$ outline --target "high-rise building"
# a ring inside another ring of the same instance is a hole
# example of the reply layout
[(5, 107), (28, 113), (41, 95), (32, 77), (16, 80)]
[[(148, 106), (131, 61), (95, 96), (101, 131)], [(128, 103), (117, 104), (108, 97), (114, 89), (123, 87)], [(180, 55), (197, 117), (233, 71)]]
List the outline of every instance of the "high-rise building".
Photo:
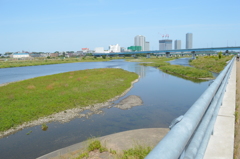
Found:
[(141, 35), (137, 35), (134, 39), (134, 45), (137, 46), (141, 46), (141, 51), (145, 51), (145, 37)]
[(150, 51), (150, 43), (146, 41), (145, 44), (145, 50), (143, 51)]
[(187, 33), (186, 36), (186, 49), (192, 49), (192, 45), (193, 37), (192, 33)]
[(176, 50), (177, 49), (181, 49), (181, 40), (175, 40), (174, 49)]
[(159, 40), (159, 50), (172, 50), (172, 40), (168, 39), (164, 39), (166, 40)]

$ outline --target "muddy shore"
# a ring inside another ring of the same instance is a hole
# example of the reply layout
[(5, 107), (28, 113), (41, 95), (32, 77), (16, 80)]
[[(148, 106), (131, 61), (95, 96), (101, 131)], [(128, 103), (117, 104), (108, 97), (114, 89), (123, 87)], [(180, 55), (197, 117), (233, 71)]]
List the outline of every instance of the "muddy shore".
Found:
[[(62, 111), (58, 113), (55, 113), (51, 115), (44, 117), (40, 118), (37, 120), (26, 122), (18, 126), (2, 132), (0, 132), (0, 138), (13, 134), (25, 128), (40, 125), (47, 123), (56, 121), (61, 123), (65, 123), (75, 118), (90, 118), (88, 117), (94, 114), (99, 114), (103, 113), (102, 108), (107, 108), (116, 107), (120, 109), (129, 109), (132, 107), (137, 106), (142, 104), (142, 101), (140, 97), (132, 95), (127, 97), (118, 103), (119, 104), (114, 105), (113, 101), (114, 101), (123, 96), (133, 87), (133, 84), (139, 81), (140, 75), (139, 78), (134, 81), (131, 83), (131, 87), (126, 90), (120, 95), (108, 100), (107, 102), (103, 103), (99, 103), (92, 105), (86, 106), (88, 107), (75, 108)], [(0, 84), (0, 86), (4, 86), (11, 83), (6, 83), (4, 84)], [(86, 113), (82, 112), (86, 110), (91, 110)]]

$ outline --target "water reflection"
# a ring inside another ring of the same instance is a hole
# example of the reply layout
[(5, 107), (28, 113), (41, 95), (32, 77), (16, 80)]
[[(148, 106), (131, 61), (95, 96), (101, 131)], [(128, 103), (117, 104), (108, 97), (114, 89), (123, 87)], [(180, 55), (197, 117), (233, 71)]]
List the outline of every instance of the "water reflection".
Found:
[(189, 67), (193, 67), (190, 65), (189, 64), (189, 60), (192, 58), (179, 58), (181, 59), (177, 59), (170, 61), (167, 62), (170, 63), (172, 65), (180, 65)]

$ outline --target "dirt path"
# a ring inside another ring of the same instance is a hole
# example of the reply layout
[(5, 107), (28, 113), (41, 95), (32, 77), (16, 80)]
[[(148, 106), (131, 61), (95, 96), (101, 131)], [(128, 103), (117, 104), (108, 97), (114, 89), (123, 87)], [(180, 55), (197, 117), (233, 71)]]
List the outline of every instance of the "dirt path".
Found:
[(236, 76), (236, 81), (237, 79), (236, 83), (237, 87), (236, 85), (236, 105), (235, 120), (236, 124), (235, 122), (235, 132), (234, 149), (234, 159), (240, 159), (240, 119), (239, 121), (240, 113), (239, 115), (240, 111), (240, 106), (239, 108), (240, 104), (240, 61), (237, 61), (236, 64), (237, 69), (235, 70), (237, 71)]

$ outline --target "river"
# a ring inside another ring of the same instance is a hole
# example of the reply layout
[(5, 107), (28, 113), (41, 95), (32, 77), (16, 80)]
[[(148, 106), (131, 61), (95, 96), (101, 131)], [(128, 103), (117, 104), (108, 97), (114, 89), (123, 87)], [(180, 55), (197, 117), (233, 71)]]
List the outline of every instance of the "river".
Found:
[[(0, 159), (22, 158), (27, 159), (35, 158), (56, 150), (85, 140), (91, 137), (97, 137), (119, 132), (136, 129), (145, 128), (167, 128), (172, 120), (177, 117), (184, 114), (190, 107), (206, 89), (208, 86), (210, 81), (193, 81), (167, 74), (154, 67), (142, 66), (135, 62), (127, 62), (123, 60), (114, 60), (106, 62), (93, 62), (75, 63), (35, 66), (0, 69), (0, 84), (22, 80), (35, 77), (77, 70), (97, 68), (121, 68), (128, 71), (134, 72), (140, 75), (140, 79), (127, 94), (112, 103), (116, 104), (130, 95), (137, 95), (143, 100), (143, 104), (130, 109), (124, 110), (115, 107), (103, 108), (101, 114), (93, 114), (87, 118), (76, 118), (67, 123), (62, 124), (57, 122), (46, 123), (49, 127), (47, 131), (42, 131), (40, 125), (24, 129), (6, 137), (0, 139)], [(173, 61), (173, 64), (188, 65), (188, 59), (180, 59)], [(26, 134), (31, 131), (29, 135)]]

